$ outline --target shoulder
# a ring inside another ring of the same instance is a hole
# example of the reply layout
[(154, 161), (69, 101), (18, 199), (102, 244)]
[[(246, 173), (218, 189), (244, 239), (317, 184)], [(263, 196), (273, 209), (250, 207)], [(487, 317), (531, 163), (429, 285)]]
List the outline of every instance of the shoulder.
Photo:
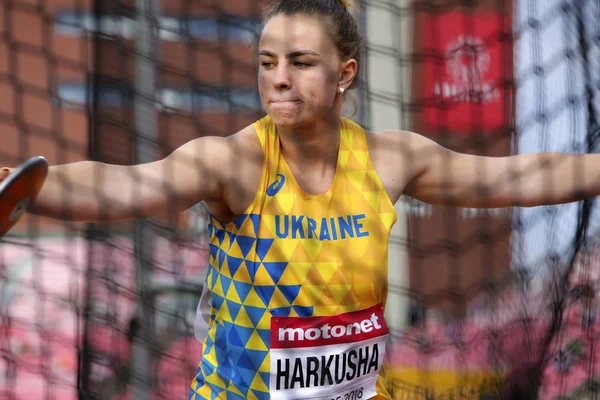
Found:
[(440, 150), (441, 146), (434, 141), (420, 134), (408, 131), (398, 130), (390, 130), (379, 132), (366, 132), (367, 140), (371, 156), (384, 159), (384, 160), (395, 159), (402, 157), (417, 163), (425, 160), (427, 155)]
[(382, 131), (380, 132), (366, 131), (366, 138), (370, 156), (374, 164), (388, 164), (393, 159), (397, 159), (400, 154), (405, 153), (408, 149), (410, 144), (406, 137), (408, 132), (394, 130), (390, 131)]
[(225, 164), (233, 160), (242, 161), (246, 155), (254, 154), (261, 151), (261, 146), (255, 129), (253, 125), (249, 125), (241, 130), (228, 136), (214, 136), (210, 135), (197, 138), (187, 143), (178, 149), (177, 153), (181, 155), (188, 155), (188, 159), (205, 164), (209, 162), (214, 166)]
[(209, 136), (197, 140), (206, 140), (203, 146), (204, 151), (195, 154), (200, 156), (204, 155), (214, 166), (213, 170), (225, 180), (236, 180), (249, 169), (255, 169), (252, 167), (262, 165), (262, 156), (263, 152), (261, 146), (256, 130), (253, 125), (250, 125), (231, 135), (225, 137)]
[(402, 130), (389, 130), (378, 132), (366, 131), (367, 139), (374, 147), (381, 147), (392, 146), (396, 148), (410, 150), (421, 148), (434, 142), (422, 135), (413, 132)]
[(395, 202), (399, 199), (407, 184), (423, 169), (427, 162), (427, 154), (434, 151), (437, 145), (432, 141), (417, 133), (400, 130), (391, 130), (378, 132), (366, 131), (367, 144), (369, 149), (369, 155), (376, 171), (391, 200)]
[(254, 151), (261, 150), (261, 146), (255, 124), (251, 124), (234, 134), (226, 138), (229, 144), (234, 150), (237, 149), (242, 148), (247, 151)]
[(211, 182), (220, 187), (229, 184), (238, 182), (248, 177), (248, 174), (257, 174), (262, 166), (262, 149), (255, 128), (251, 125), (229, 136), (205, 136), (197, 138), (183, 145), (171, 154), (167, 159), (171, 161), (173, 165), (177, 165), (181, 171), (187, 170), (191, 174), (202, 174), (204, 182)]

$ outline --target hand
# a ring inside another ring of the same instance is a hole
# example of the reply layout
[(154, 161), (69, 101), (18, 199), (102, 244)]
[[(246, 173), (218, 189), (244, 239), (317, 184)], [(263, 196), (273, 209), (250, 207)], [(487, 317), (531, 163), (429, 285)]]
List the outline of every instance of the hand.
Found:
[(0, 169), (0, 182), (1, 182), (9, 176), (11, 172), (11, 169), (6, 167)]

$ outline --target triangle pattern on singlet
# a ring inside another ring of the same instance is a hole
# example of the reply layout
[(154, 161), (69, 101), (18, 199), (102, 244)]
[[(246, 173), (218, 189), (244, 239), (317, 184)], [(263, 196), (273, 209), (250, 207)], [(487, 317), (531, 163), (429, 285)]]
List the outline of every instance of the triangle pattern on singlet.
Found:
[[(209, 269), (205, 283), (211, 296), (208, 333), (204, 342), (205, 368), (200, 368), (193, 385), (193, 396), (204, 399), (215, 398), (240, 399), (244, 398), (269, 399), (269, 371), (270, 325), (273, 316), (294, 317), (330, 316), (372, 306), (386, 300), (387, 236), (396, 217), (394, 209), (370, 160), (364, 130), (348, 120), (343, 119), (336, 174), (331, 191), (319, 196), (310, 196), (300, 190), (284, 161), (276, 128), (271, 118), (266, 117), (254, 125), (266, 157), (262, 180), (254, 200), (245, 213), (228, 224), (222, 224), (209, 214)], [(284, 181), (274, 194), (267, 195), (267, 189), (275, 180)]]

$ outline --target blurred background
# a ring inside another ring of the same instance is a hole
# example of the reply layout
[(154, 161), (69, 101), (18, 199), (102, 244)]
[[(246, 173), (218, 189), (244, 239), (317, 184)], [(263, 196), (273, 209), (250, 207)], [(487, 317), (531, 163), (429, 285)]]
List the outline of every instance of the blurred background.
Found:
[[(549, 207), (480, 210), (435, 208), (404, 196), (396, 206), (399, 218), (390, 238), (388, 320), (392, 333), (385, 367), (389, 392), (397, 399), (535, 399), (591, 399), (600, 396), (595, 340), (599, 331), (597, 296), (600, 273), (596, 207), (592, 201)], [(0, 0), (0, 164), (14, 166), (34, 155), (44, 155), (52, 165), (88, 159), (121, 165), (156, 161), (193, 138), (210, 135), (230, 135), (265, 115), (256, 89), (256, 66), (250, 50), (261, 30), (261, 12), (267, 0)], [(209, 258), (206, 212), (200, 203), (174, 220), (153, 219), (114, 224), (78, 224), (27, 216), (0, 243), (0, 399), (180, 399), (186, 397), (203, 349), (192, 333), (194, 317)], [(359, 88), (353, 91), (345, 115), (370, 130), (400, 129), (416, 131), (456, 151), (495, 156), (544, 151), (595, 153), (598, 147), (600, 95), (600, 3), (591, 0), (361, 0), (353, 8), (366, 42)], [(67, 205), (71, 188), (65, 185), (64, 199)]]

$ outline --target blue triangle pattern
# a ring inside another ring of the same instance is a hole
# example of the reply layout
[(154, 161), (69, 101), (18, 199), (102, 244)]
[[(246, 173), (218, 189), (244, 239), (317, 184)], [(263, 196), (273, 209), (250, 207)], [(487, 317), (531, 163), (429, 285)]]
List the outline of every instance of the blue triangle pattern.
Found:
[(257, 270), (260, 265), (260, 262), (256, 262), (249, 260), (245, 260), (245, 262), (249, 276), (251, 280), (251, 282), (255, 282), (255, 277)]
[(236, 218), (233, 222), (237, 229), (239, 230), (243, 224), (247, 219), (248, 218), (248, 214), (241, 214), (240, 216)]
[(288, 262), (263, 262), (263, 265), (272, 279), (275, 284), (277, 284), (281, 278), (282, 275), (288, 265)]
[(192, 388), (191, 387), (188, 396), (188, 400), (196, 400), (196, 396), (195, 396), (197, 389), (198, 391), (201, 386), (201, 382), (203, 385), (203, 381), (199, 381), (201, 380), (199, 379), (196, 381), (198, 382), (197, 386), (196, 391)]
[(203, 354), (208, 354), (211, 350), (213, 346), (213, 342), (211, 338), (208, 335), (203, 349)]
[(258, 370), (262, 364), (268, 354), (268, 351), (256, 350), (246, 349), (245, 351), (247, 352), (254, 365), (255, 369)]
[[(209, 354), (212, 350), (214, 346), (210, 345), (212, 346), (206, 346), (203, 350), (203, 355), (202, 362), (204, 365), (204, 355), (205, 355)], [(204, 368), (209, 370), (208, 373), (209, 371), (211, 374), (215, 367), (211, 364), (210, 363), (206, 363), (208, 368)], [(215, 351), (216, 353), (216, 350)]]
[(232, 301), (226, 299), (226, 301), (230, 316), (231, 316), (232, 320), (236, 319), (240, 309), (241, 309), (242, 305)]
[(253, 389), (251, 389), (251, 391), (258, 399), (259, 400), (270, 400), (270, 394), (265, 392), (258, 391)]
[(211, 388), (211, 400), (218, 399), (220, 394), (225, 390), (215, 385), (208, 382), (205, 383)]
[(209, 243), (209, 252), (213, 259), (216, 259), (219, 248), (219, 247), (211, 243), (210, 245)]
[(292, 308), (290, 307), (292, 306), (289, 306), (285, 307), (280, 307), (271, 309), (271, 312), (273, 316), (281, 317), (285, 317), (289, 316), (290, 313)]
[[(243, 350), (241, 355), (237, 363), (238, 367), (249, 370), (254, 370), (254, 364), (253, 364), (252, 360), (248, 354), (247, 350)], [(253, 377), (252, 376), (252, 380), (248, 381), (250, 382), (250, 384), (253, 379)], [(254, 375), (254, 371), (253, 371), (252, 375)]]
[(253, 285), (233, 280), (233, 282), (241, 301), (244, 302), (246, 299), (252, 288), (252, 286)]
[(270, 348), (270, 330), (268, 329), (258, 329), (256, 330), (263, 342), (267, 348)]
[(233, 369), (231, 364), (229, 360), (226, 363), (222, 364), (219, 365), (219, 374), (222, 376), (230, 377), (232, 375), (232, 371)]
[[(193, 376), (199, 380), (203, 379), (202, 376), (201, 371), (202, 373), (202, 366), (200, 363), (196, 368), (196, 374)], [(198, 387), (197, 385), (196, 388)]]
[(273, 285), (263, 285), (261, 286), (256, 286), (255, 289), (257, 293), (263, 302), (267, 308), (269, 304), (275, 290), (277, 286)]
[(204, 383), (204, 377), (202, 376), (202, 372), (201, 365), (199, 365), (196, 370), (196, 372), (195, 376), (197, 380), (197, 384), (196, 385), (195, 390), (199, 390), (202, 386)]
[(250, 214), (249, 216), (251, 220), (253, 223), (253, 225), (255, 237), (259, 237), (258, 236), (260, 221), (260, 214)]
[(206, 281), (205, 284), (209, 288), (211, 288), (212, 277), (214, 268), (211, 264), (209, 264), (207, 269), (207, 273), (205, 281)]
[(264, 239), (258, 238), (257, 240), (256, 249), (256, 253), (259, 259), (262, 261), (270, 249), (273, 243), (274, 243), (274, 239), (268, 238)]
[[(239, 395), (235, 393), (229, 393), (231, 392), (227, 393), (227, 400), (231, 399), (234, 400), (247, 400), (247, 396), (245, 397)], [(247, 394), (247, 391), (244, 392)]]
[(260, 376), (267, 388), (269, 388), (270, 384), (270, 373), (266, 372), (259, 372), (259, 374)]
[(256, 238), (252, 237), (244, 236), (239, 236), (235, 239), (244, 257), (247, 257), (253, 246), (256, 241)]
[(228, 291), (232, 281), (232, 279), (228, 277), (223, 274), (221, 274), (220, 277), (224, 295), (227, 296)]
[(221, 246), (225, 237), (225, 231), (221, 229), (215, 228), (214, 235), (218, 238), (219, 244)]
[(253, 328), (249, 328), (236, 325), (235, 324), (233, 329), (237, 330), (237, 332), (243, 344), (248, 343), (252, 334), (255, 330)]
[(227, 233), (229, 236), (229, 248), (230, 250), (233, 244), (236, 240), (238, 235), (227, 231)]
[(301, 288), (301, 285), (279, 285), (278, 287), (289, 303), (291, 305), (298, 295)]
[(228, 341), (227, 336), (227, 331), (224, 327), (217, 324), (215, 335), (214, 344), (215, 350), (217, 353), (223, 349), (227, 348)]
[(213, 267), (211, 267), (211, 288), (214, 288), (216, 284), (219, 274), (217, 270)]
[(247, 393), (256, 373), (256, 372), (250, 369), (243, 368), (238, 363), (237, 374), (233, 376), (235, 377), (235, 384), (239, 391), (246, 395), (246, 398), (248, 398)]
[(218, 262), (219, 270), (222, 268), (225, 258), (227, 254), (223, 249), (220, 249), (218, 255)]
[(301, 317), (308, 317), (313, 316), (314, 311), (314, 307), (312, 306), (293, 306), (293, 308), (300, 318)]
[(231, 378), (231, 382), (244, 396), (244, 400), (247, 400), (247, 393), (249, 389), (248, 384), (244, 381), (242, 376), (239, 372), (239, 368), (236, 368), (236, 372)]
[(243, 347), (245, 344), (239, 336), (237, 330), (235, 329), (230, 329), (228, 335), (229, 343), (232, 345)]
[(230, 276), (233, 278), (239, 267), (244, 260), (242, 258), (238, 258), (227, 255), (228, 266), (230, 271)]
[(256, 327), (264, 315), (266, 311), (266, 308), (250, 306), (248, 305), (244, 305), (244, 307), (251, 321), (255, 327)]
[(243, 348), (244, 347), (236, 346), (230, 346), (227, 352), (227, 356), (230, 361), (235, 365), (237, 365), (238, 361), (242, 354)]
[(216, 368), (215, 365), (212, 364), (204, 359), (203, 358), (201, 365), (202, 373), (206, 376), (207, 376), (213, 373)]
[(217, 363), (217, 365), (220, 365), (228, 363), (229, 358), (226, 352), (221, 348), (215, 347), (215, 351)]
[(212, 305), (216, 310), (220, 310), (225, 299), (221, 296), (214, 293), (211, 296)]

